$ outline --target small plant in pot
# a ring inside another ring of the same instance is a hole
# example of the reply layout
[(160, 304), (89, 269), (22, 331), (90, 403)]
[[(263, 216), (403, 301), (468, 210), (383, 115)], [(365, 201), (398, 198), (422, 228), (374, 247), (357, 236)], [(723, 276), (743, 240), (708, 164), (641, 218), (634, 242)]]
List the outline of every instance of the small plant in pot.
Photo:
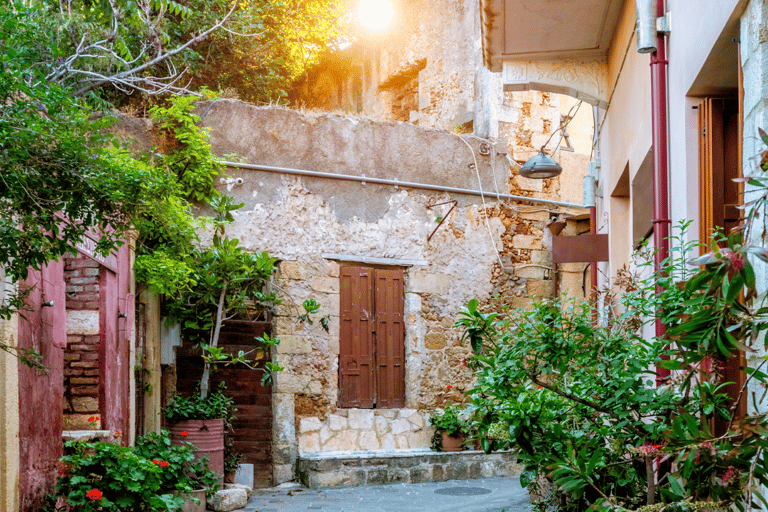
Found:
[(462, 418), (463, 409), (459, 405), (449, 402), (441, 409), (437, 409), (430, 418), (430, 423), (436, 427), (436, 430), (432, 440), (432, 448), (438, 451), (444, 451), (448, 452), (461, 451), (464, 440), (467, 424)]

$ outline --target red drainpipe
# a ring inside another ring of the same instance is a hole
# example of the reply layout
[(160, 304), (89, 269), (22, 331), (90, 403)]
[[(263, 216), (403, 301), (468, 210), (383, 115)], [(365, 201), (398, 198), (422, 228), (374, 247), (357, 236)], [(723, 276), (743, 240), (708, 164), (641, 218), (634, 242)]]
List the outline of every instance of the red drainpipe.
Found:
[[(668, 198), (668, 144), (667, 121), (667, 77), (666, 40), (664, 32), (657, 32), (657, 49), (651, 56), (650, 63), (651, 71), (652, 114), (654, 166), (653, 181), (653, 218), (654, 246), (656, 250), (654, 258), (654, 268), (657, 273), (661, 271), (663, 261), (669, 256), (669, 247), (670, 221)], [(670, 374), (669, 370), (657, 367), (656, 385), (661, 385)], [(658, 338), (665, 334), (665, 327), (657, 315), (655, 326), (655, 333)], [(658, 0), (657, 5), (657, 17), (663, 17), (665, 13), (664, 0)], [(657, 295), (663, 290), (657, 283), (656, 288)]]

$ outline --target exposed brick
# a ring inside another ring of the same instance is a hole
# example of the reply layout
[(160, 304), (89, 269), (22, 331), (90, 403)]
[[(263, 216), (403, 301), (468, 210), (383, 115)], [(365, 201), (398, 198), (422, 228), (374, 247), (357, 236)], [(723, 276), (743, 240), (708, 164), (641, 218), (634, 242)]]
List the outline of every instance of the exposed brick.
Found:
[(86, 309), (85, 307), (85, 303), (82, 301), (80, 301), (68, 299), (66, 303), (66, 306), (68, 310), (81, 310)]
[(77, 299), (79, 300), (88, 302), (93, 301), (98, 301), (99, 297), (98, 293), (91, 292), (85, 293), (86, 292), (78, 294)]
[(64, 356), (64, 360), (67, 361), (75, 361), (80, 359), (81, 355), (82, 354), (76, 353), (65, 353)]
[(67, 266), (69, 269), (82, 268), (99, 268), (99, 263), (89, 258), (83, 257), (76, 259), (71, 259), (67, 262)]
[(81, 270), (70, 270), (64, 272), (64, 276), (65, 280), (74, 277), (79, 277), (81, 274)]
[(75, 293), (82, 292), (84, 291), (83, 286), (66, 286), (65, 290), (67, 294), (68, 293)]
[(90, 335), (88, 336), (84, 336), (83, 339), (83, 343), (90, 344), (98, 344), (100, 340), (100, 336), (98, 335)]
[(95, 376), (99, 375), (99, 371), (97, 370), (85, 370), (83, 373), (83, 375), (88, 376)]
[(71, 368), (72, 367), (81, 368), (97, 368), (98, 366), (98, 362), (96, 361), (77, 361), (79, 362), (74, 362), (70, 363)]
[(89, 385), (98, 385), (98, 378), (92, 377), (74, 377), (70, 379), (70, 386)]
[(82, 291), (85, 292), (98, 292), (99, 290), (99, 285), (97, 284), (93, 284), (91, 285), (83, 285), (82, 287)]
[(98, 360), (99, 358), (99, 354), (97, 353), (92, 352), (83, 354), (82, 359), (87, 361)]
[(68, 377), (78, 376), (83, 375), (83, 371), (82, 369), (72, 368), (65, 368), (64, 371), (64, 375)]
[(83, 337), (79, 335), (67, 335), (67, 342), (68, 344), (77, 343), (81, 342), (81, 341)]
[(98, 395), (98, 386), (81, 386), (77, 387), (73, 387), (71, 390), (71, 395)]
[(99, 303), (93, 301), (84, 303), (82, 310), (83, 309), (88, 310), (98, 310), (99, 308)]
[(90, 345), (80, 344), (74, 344), (68, 347), (71, 351), (89, 352), (92, 350)]

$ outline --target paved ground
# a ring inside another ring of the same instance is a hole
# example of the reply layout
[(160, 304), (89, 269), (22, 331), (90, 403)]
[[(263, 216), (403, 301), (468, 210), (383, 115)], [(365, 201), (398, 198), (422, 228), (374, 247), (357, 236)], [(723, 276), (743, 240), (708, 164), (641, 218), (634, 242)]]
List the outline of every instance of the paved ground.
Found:
[(458, 480), (436, 483), (398, 484), (322, 490), (317, 491), (295, 486), (283, 486), (271, 489), (256, 489), (247, 507), (241, 510), (248, 512), (502, 512), (522, 512), (530, 510), (528, 492), (520, 486), (518, 477), (468, 480)]

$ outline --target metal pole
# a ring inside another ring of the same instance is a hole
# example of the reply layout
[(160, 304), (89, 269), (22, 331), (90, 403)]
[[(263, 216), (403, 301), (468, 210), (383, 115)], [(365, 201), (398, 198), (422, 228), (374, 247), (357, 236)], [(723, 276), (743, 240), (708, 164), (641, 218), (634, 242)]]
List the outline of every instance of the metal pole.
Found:
[(507, 194), (499, 194), (493, 192), (436, 185), (405, 181), (400, 181), (396, 179), (386, 179), (336, 173), (332, 173), (253, 164), (222, 161), (223, 164), (229, 167), (296, 175), (320, 178), (333, 179), (397, 186), (420, 189), (487, 197), (492, 200), (495, 196), (502, 199), (573, 208), (589, 209), (589, 206), (566, 202)]

